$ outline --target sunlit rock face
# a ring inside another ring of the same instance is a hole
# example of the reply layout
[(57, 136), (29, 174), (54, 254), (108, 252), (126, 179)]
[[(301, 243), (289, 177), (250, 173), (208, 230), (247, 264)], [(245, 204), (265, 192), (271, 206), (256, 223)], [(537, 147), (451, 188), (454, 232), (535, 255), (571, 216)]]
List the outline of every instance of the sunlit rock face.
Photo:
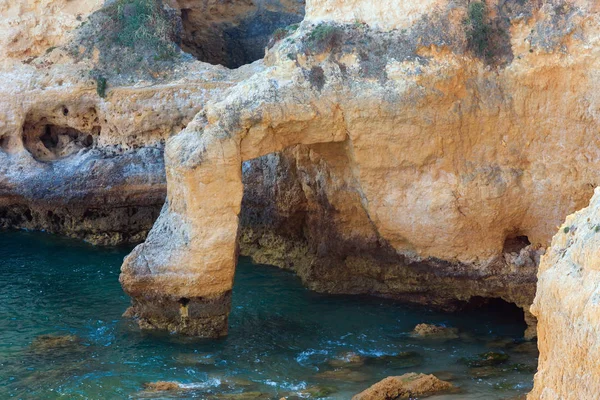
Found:
[[(482, 21), (490, 37), (483, 48), (478, 40), (473, 6), (444, 0), (418, 2), (316, 1), (194, 2), (147, 2), (156, 19), (145, 19), (148, 9), (127, 6), (127, 2), (73, 4), (59, 1), (0, 4), (3, 37), (0, 97), (0, 226), (43, 229), (103, 244), (136, 243), (144, 240), (162, 208), (162, 213), (146, 243), (137, 248), (123, 266), (122, 283), (133, 299), (132, 313), (144, 328), (162, 328), (200, 336), (225, 335), (236, 253), (296, 271), (310, 289), (332, 293), (373, 294), (451, 309), (497, 297), (522, 307), (532, 328), (535, 320), (527, 311), (535, 293), (535, 275), (540, 256), (563, 217), (585, 205), (598, 181), (598, 54), (598, 5), (594, 2), (489, 2)], [(146, 30), (125, 33), (148, 40), (132, 48), (111, 26), (127, 29), (133, 20)], [(160, 32), (151, 31), (160, 16)], [(262, 57), (269, 46), (265, 60), (242, 66)]]
[[(102, 3), (84, 2), (44, 1), (0, 3), (2, 38), (0, 44), (4, 57), (0, 62), (0, 133), (0, 228), (38, 229), (84, 239), (92, 243), (113, 245), (143, 241), (158, 216), (166, 195), (164, 164), (164, 142), (182, 129), (203, 107), (208, 98), (222, 92), (260, 67), (250, 67), (231, 74), (223, 67), (192, 61), (182, 53), (165, 60), (150, 53), (136, 54), (136, 49), (124, 46), (114, 38), (112, 42), (96, 32), (119, 38), (120, 31), (108, 32), (108, 28), (130, 15), (132, 19), (143, 11), (122, 6), (126, 1), (110, 2), (111, 6), (101, 9)], [(122, 59), (113, 60), (105, 54), (113, 52), (133, 54), (124, 68)], [(100, 89), (102, 79), (105, 87)]]
[(52, 47), (62, 44), (68, 40), (70, 31), (80, 25), (86, 20), (88, 15), (102, 6), (103, 1), (99, 0), (80, 1), (60, 0), (43, 0), (39, 1), (23, 0), (2, 0), (0, 4), (0, 16), (2, 20), (0, 27), (0, 52), (3, 56), (0, 63), (4, 63), (9, 59), (24, 59), (38, 56)]
[(569, 216), (554, 237), (550, 246), (540, 265), (538, 275), (538, 288), (532, 311), (538, 319), (538, 345), (540, 352), (539, 364), (533, 391), (528, 396), (528, 400), (547, 399), (572, 399), (595, 398), (600, 391), (600, 371), (597, 360), (599, 356), (600, 312), (599, 296), (600, 288), (600, 259), (598, 251), (600, 247), (600, 190), (596, 188), (596, 192), (588, 207)]
[[(243, 189), (242, 170), (251, 186), (263, 178), (274, 195), (264, 214), (260, 214), (261, 190), (249, 188), (244, 203), (254, 210), (242, 213), (242, 251), (259, 259), (295, 269), (312, 288), (327, 292), (375, 294), (449, 307), (476, 297), (499, 297), (527, 309), (534, 296), (536, 265), (555, 228), (563, 216), (584, 205), (599, 179), (598, 142), (592, 133), (598, 130), (597, 59), (597, 14), (585, 5), (505, 2), (488, 10), (485, 22), (493, 34), (488, 48), (477, 47), (477, 32), (465, 30), (474, 11), (465, 5), (439, 2), (427, 10), (415, 5), (397, 21), (378, 25), (337, 8), (327, 19), (329, 2), (307, 2), (307, 21), (272, 49), (264, 61), (266, 69), (232, 87), (225, 96), (211, 100), (184, 131), (170, 140), (166, 147), (167, 202), (147, 241), (130, 255), (123, 266), (123, 286), (135, 298), (132, 312), (146, 325), (201, 335), (188, 310), (182, 320), (178, 303), (191, 301), (205, 324), (215, 302), (223, 304), (232, 288)], [(281, 222), (287, 219), (303, 224), (302, 232)], [(287, 149), (285, 153), (244, 164), (244, 162)], [(169, 314), (162, 315), (155, 304), (168, 304)], [(217, 321), (224, 324), (223, 307), (218, 307)], [(142, 305), (145, 294), (152, 297), (151, 306)], [(355, 2), (356, 13), (369, 4)], [(206, 331), (223, 334), (227, 328)]]

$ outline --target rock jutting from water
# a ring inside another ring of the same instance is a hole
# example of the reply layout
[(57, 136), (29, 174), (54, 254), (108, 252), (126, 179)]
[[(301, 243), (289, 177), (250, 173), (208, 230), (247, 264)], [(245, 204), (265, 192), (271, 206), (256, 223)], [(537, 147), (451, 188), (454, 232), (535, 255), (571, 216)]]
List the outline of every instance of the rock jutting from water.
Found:
[(353, 397), (352, 400), (378, 400), (419, 398), (450, 391), (456, 388), (451, 383), (443, 381), (432, 375), (412, 373), (408, 373), (401, 376), (394, 376), (386, 378)]
[[(237, 84), (224, 97), (211, 100), (189, 125), (166, 145), (167, 201), (145, 243), (137, 247), (124, 263), (121, 282), (133, 300), (132, 311), (145, 326), (207, 336), (225, 335), (229, 300), (236, 260), (239, 218), (242, 207), (244, 162), (298, 145), (310, 147), (305, 154), (318, 171), (318, 185), (331, 195), (321, 203), (332, 211), (332, 221), (322, 214), (311, 222), (337, 234), (314, 233), (319, 245), (314, 250), (298, 248), (269, 231), (257, 241), (266, 247), (251, 256), (278, 257), (274, 247), (281, 245), (281, 257), (289, 261), (311, 288), (326, 292), (369, 293), (448, 307), (479, 297), (498, 297), (522, 307), (533, 329), (533, 321), (527, 309), (533, 298), (536, 264), (560, 216), (580, 206), (591, 193), (590, 183), (598, 179), (597, 143), (591, 135), (578, 135), (574, 141), (568, 128), (582, 124), (594, 130), (598, 123), (594, 118), (566, 122), (561, 119), (582, 117), (580, 98), (596, 99), (589, 64), (595, 60), (582, 44), (595, 37), (593, 24), (584, 23), (585, 4), (565, 9), (559, 16), (549, 3), (540, 7), (529, 4), (501, 10), (512, 23), (492, 54), (477, 56), (470, 47), (463, 22), (469, 11), (438, 0), (435, 13), (417, 7), (394, 24), (395, 30), (333, 19), (324, 22), (317, 11), (322, 4), (308, 2), (306, 18), (297, 30), (272, 48), (264, 60), (264, 70)], [(575, 45), (559, 47), (574, 26), (581, 30)], [(575, 97), (562, 96), (576, 81), (578, 90)], [(589, 157), (570, 158), (570, 150), (589, 152)], [(557, 192), (549, 182), (559, 178), (564, 189)], [(181, 301), (190, 303), (188, 315), (182, 318)], [(568, 178), (574, 169), (586, 180)], [(351, 242), (360, 250), (360, 255), (351, 250)], [(369, 9), (386, 8), (385, 2)], [(248, 237), (242, 226), (242, 241)], [(335, 263), (337, 255), (346, 261)]]
[[(217, 7), (209, 0), (190, 7), (182, 1), (117, 2), (48, 0), (40, 4), (19, 0), (1, 7), (0, 77), (0, 194), (0, 227), (42, 229), (102, 244), (140, 243), (123, 264), (121, 282), (133, 301), (128, 313), (143, 327), (205, 337), (225, 336), (238, 252), (296, 272), (310, 289), (328, 293), (368, 294), (452, 309), (497, 298), (520, 307), (529, 326), (525, 337), (535, 337), (535, 319), (529, 311), (535, 292), (537, 266), (557, 226), (567, 215), (584, 206), (600, 180), (598, 108), (599, 8), (592, 0), (519, 2), (429, 0), (422, 2), (312, 0), (244, 2)], [(546, 363), (561, 357), (549, 349), (565, 344), (547, 330), (555, 314), (574, 322), (580, 315), (549, 290), (560, 283), (547, 278), (565, 266), (553, 252), (540, 271), (540, 292), (533, 311), (547, 320), (540, 369), (532, 397), (568, 391), (545, 381), (561, 374)], [(594, 264), (574, 254), (574, 265)], [(582, 234), (568, 225), (563, 234)], [(576, 296), (589, 295), (574, 285)], [(598, 371), (586, 369), (595, 382)]]

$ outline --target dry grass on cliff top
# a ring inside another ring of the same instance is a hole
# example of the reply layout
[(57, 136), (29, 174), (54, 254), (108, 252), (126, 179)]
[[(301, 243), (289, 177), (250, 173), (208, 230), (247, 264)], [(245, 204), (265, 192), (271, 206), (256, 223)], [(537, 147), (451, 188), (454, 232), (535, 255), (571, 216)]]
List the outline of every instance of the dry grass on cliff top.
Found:
[(94, 64), (92, 75), (101, 83), (103, 79), (114, 82), (119, 81), (130, 81), (134, 78), (155, 79), (168, 73), (174, 63), (182, 61), (182, 53), (178, 45), (182, 30), (180, 21), (174, 9), (166, 8), (160, 0), (115, 0), (91, 15), (88, 21), (78, 28), (76, 38), (69, 48), (76, 58), (87, 58), (92, 60)]

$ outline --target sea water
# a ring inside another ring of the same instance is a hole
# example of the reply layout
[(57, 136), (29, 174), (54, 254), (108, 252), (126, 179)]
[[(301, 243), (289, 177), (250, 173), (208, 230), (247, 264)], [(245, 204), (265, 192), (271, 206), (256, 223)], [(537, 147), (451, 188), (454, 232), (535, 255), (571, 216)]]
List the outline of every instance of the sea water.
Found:
[[(531, 389), (537, 358), (535, 344), (520, 342), (525, 326), (518, 316), (487, 309), (451, 314), (377, 298), (318, 294), (305, 289), (294, 274), (274, 267), (255, 264), (241, 257), (236, 273), (228, 337), (216, 340), (202, 340), (163, 333), (140, 331), (134, 322), (122, 316), (129, 303), (118, 282), (121, 260), (132, 249), (96, 247), (77, 241), (40, 233), (0, 232), (0, 398), (47, 399), (107, 399), (150, 398), (249, 399), (312, 398), (347, 399), (385, 377), (412, 372), (434, 373), (459, 387), (458, 393), (435, 396), (430, 399), (508, 399), (518, 397)], [(459, 337), (451, 340), (417, 339), (410, 334), (418, 323), (444, 324), (459, 329)], [(507, 354), (510, 359), (497, 366), (475, 368), (466, 361), (491, 351)], [(154, 392), (143, 389), (146, 382), (173, 381), (183, 384), (180, 391)], [(361, 362), (343, 364), (350, 353)]]

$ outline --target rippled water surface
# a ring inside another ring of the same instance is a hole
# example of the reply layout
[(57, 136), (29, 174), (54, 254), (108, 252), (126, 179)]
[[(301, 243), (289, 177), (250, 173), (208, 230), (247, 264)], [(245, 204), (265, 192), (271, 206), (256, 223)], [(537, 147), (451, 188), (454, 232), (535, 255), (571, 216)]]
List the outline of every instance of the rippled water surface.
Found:
[[(461, 393), (432, 397), (436, 399), (510, 399), (531, 389), (537, 354), (531, 345), (518, 343), (525, 325), (498, 312), (480, 311), (458, 316), (404, 305), (380, 299), (321, 295), (307, 291), (293, 274), (272, 267), (255, 265), (244, 259), (240, 260), (236, 276), (229, 337), (221, 340), (204, 341), (163, 334), (141, 333), (133, 323), (121, 316), (129, 301), (118, 282), (120, 264), (129, 249), (105, 249), (44, 234), (0, 232), (0, 398), (83, 399), (156, 398), (278, 399), (284, 396), (319, 396), (332, 399), (346, 399), (386, 376), (414, 372), (436, 372), (461, 388)], [(447, 341), (414, 339), (408, 335), (417, 323), (441, 323), (460, 328), (460, 338)], [(511, 358), (500, 366), (470, 369), (461, 359), (490, 351), (505, 351)], [(182, 382), (187, 389), (176, 392), (152, 393), (144, 390), (144, 383), (159, 380)], [(363, 357), (361, 365), (331, 365), (331, 361), (353, 351)], [(42, 335), (71, 335), (64, 339), (44, 340)]]

